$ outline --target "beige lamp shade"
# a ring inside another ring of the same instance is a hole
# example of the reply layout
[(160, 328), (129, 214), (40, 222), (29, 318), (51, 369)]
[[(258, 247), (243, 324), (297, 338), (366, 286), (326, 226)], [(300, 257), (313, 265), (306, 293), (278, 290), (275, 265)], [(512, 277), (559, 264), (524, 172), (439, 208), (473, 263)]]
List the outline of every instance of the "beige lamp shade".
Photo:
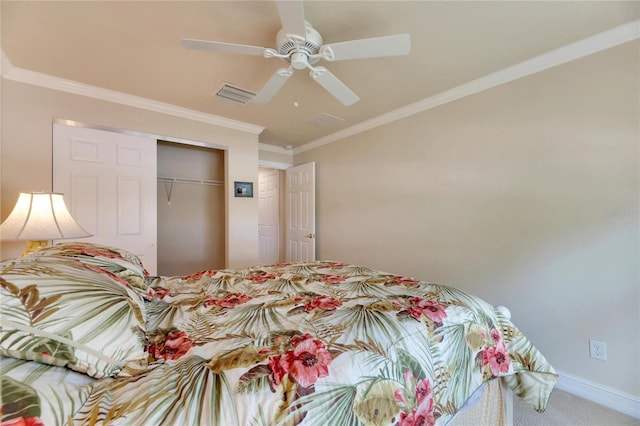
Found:
[(7, 218), (0, 226), (0, 239), (5, 240), (49, 240), (88, 237), (92, 235), (80, 226), (73, 218), (67, 209), (62, 194), (56, 193), (20, 193), (18, 200), (13, 210)]

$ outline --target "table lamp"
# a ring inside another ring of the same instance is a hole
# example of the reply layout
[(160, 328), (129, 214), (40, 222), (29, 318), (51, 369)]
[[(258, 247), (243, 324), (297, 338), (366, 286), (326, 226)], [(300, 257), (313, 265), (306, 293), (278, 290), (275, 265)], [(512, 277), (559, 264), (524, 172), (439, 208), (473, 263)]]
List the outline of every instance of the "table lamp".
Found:
[(48, 245), (48, 240), (88, 237), (92, 235), (80, 226), (73, 218), (67, 209), (62, 194), (58, 193), (20, 193), (18, 200), (13, 210), (7, 218), (0, 226), (0, 238), (4, 240), (27, 241), (27, 247), (24, 255)]

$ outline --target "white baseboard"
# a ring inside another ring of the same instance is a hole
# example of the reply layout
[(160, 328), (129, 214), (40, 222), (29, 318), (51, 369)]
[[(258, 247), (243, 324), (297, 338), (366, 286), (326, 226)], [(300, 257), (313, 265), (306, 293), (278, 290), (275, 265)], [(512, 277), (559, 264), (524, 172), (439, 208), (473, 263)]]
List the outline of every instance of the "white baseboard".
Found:
[(596, 403), (627, 415), (640, 419), (640, 397), (636, 396), (574, 376), (564, 372), (558, 371), (559, 379), (556, 388)]

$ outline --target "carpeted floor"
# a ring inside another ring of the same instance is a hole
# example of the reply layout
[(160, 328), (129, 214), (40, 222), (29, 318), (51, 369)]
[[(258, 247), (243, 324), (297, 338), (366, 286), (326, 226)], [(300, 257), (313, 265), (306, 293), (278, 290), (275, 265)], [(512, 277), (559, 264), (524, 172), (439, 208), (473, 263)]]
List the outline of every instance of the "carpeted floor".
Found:
[(514, 396), (514, 426), (631, 426), (629, 425), (640, 426), (640, 419), (636, 419), (560, 390), (555, 389), (552, 393), (546, 410), (543, 414), (538, 413), (518, 398)]

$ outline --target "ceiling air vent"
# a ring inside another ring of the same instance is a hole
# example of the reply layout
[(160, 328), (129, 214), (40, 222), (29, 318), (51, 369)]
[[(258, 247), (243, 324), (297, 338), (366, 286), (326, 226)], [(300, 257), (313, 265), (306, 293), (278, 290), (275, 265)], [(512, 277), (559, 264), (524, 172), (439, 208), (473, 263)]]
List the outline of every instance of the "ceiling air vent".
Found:
[(327, 113), (321, 113), (314, 116), (304, 121), (308, 123), (313, 124), (317, 126), (324, 127), (328, 127), (340, 124), (344, 122), (344, 119), (332, 115)]
[(255, 97), (256, 93), (250, 91), (231, 84), (225, 82), (218, 90), (215, 94), (215, 96), (220, 98), (238, 103), (245, 105), (249, 103)]

